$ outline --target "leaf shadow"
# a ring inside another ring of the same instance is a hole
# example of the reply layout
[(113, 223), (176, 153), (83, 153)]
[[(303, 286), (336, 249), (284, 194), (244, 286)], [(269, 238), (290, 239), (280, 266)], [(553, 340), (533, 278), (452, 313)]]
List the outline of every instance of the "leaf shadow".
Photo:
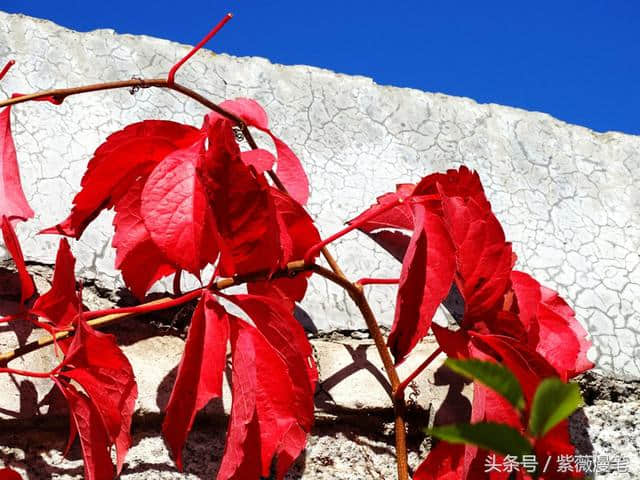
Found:
[[(219, 468), (224, 451), (228, 418), (221, 398), (214, 398), (207, 404), (197, 416), (192, 431), (188, 437), (183, 452), (184, 473), (189, 473), (204, 479), (214, 478)], [(156, 392), (156, 404), (160, 412), (165, 412), (177, 375), (178, 368), (177, 364), (161, 381)], [(289, 480), (297, 480), (302, 478), (306, 463), (306, 451), (303, 451), (290, 469), (285, 478)], [(128, 473), (143, 473), (150, 468), (160, 468), (164, 471), (164, 466), (150, 463), (142, 463), (133, 468), (127, 469)], [(224, 374), (229, 385), (231, 381), (231, 365), (228, 359)], [(133, 444), (138, 443), (141, 439), (134, 435)], [(168, 467), (165, 471), (176, 471)], [(276, 478), (272, 476), (264, 479)], [(168, 448), (165, 441), (165, 447)]]
[[(5, 429), (0, 436), (0, 444), (9, 445), (22, 451), (22, 456), (13, 449), (4, 448), (0, 450), (0, 461), (7, 467), (24, 470), (28, 480), (48, 480), (64, 476), (81, 477), (84, 473), (83, 465), (70, 465), (66, 462), (52, 463), (46, 458), (53, 449), (62, 452), (66, 444), (66, 437), (58, 431), (34, 431), (26, 433), (20, 430), (12, 431)], [(77, 442), (67, 454), (66, 460), (76, 461), (82, 459), (81, 450)]]
[(436, 411), (434, 417), (434, 426), (449, 424), (467, 422), (471, 420), (471, 414), (472, 406), (470, 400), (462, 393), (465, 387), (470, 381), (454, 372), (444, 365), (443, 365), (434, 372), (434, 384), (437, 386), (449, 386), (445, 399)]
[(342, 344), (351, 357), (352, 363), (346, 365), (320, 383), (319, 383), (315, 398), (315, 406), (326, 411), (332, 411), (336, 410), (337, 406), (331, 395), (330, 390), (340, 383), (361, 370), (366, 370), (373, 376), (390, 396), (392, 392), (392, 386), (387, 379), (380, 371), (367, 357), (367, 349), (372, 346), (364, 343), (355, 347), (350, 346), (352, 345)]

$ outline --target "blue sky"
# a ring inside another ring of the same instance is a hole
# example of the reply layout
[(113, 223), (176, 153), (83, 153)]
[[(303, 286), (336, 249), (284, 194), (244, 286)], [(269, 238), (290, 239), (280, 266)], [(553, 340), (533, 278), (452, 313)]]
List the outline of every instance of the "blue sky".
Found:
[(314, 65), (345, 73), (367, 75), (381, 83), (469, 97), (481, 102), (491, 102), (546, 112), (566, 121), (602, 131), (612, 130), (640, 134), (640, 2), (634, 0), (444, 1), (315, 1), (177, 1), (142, 0), (78, 1), (0, 0), (0, 9), (49, 19), (67, 27), (83, 31), (99, 28), (112, 28), (121, 33), (142, 33), (190, 44), (196, 43), (229, 10), (236, 16), (209, 45), (211, 49), (237, 55), (264, 56), (277, 63)]

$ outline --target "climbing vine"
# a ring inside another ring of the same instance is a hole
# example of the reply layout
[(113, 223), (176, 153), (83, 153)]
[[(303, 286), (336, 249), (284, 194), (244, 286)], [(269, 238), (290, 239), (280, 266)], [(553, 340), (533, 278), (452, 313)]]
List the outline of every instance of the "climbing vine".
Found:
[[(582, 401), (576, 386), (567, 381), (592, 367), (586, 356), (589, 343), (571, 308), (554, 292), (514, 267), (517, 258), (487, 200), (478, 174), (465, 167), (428, 175), (382, 196), (338, 232), (323, 240), (304, 206), (309, 198), (309, 184), (300, 160), (280, 137), (270, 130), (267, 113), (254, 99), (238, 98), (216, 104), (174, 80), (178, 69), (228, 21), (229, 15), (163, 78), (130, 80), (16, 95), (0, 104), (0, 216), (4, 244), (14, 262), (20, 284), (19, 311), (1, 319), (4, 323), (27, 322), (48, 332), (46, 337), (2, 354), (0, 373), (47, 379), (65, 396), (70, 411), (70, 443), (79, 436), (87, 479), (111, 479), (121, 472), (131, 443), (130, 428), (138, 391), (131, 365), (112, 336), (98, 330), (132, 315), (154, 312), (196, 301), (177, 375), (165, 413), (162, 432), (178, 469), (182, 469), (182, 451), (197, 412), (222, 393), (222, 381), (230, 350), (232, 399), (225, 450), (217, 479), (282, 478), (304, 448), (314, 420), (314, 395), (318, 374), (308, 339), (293, 314), (295, 303), (303, 300), (310, 276), (319, 275), (343, 288), (361, 311), (392, 386), (398, 479), (461, 478), (506, 478), (505, 473), (486, 469), (488, 459), (516, 462), (510, 478), (567, 478), (556, 465), (560, 455), (573, 455), (566, 419)], [(11, 136), (11, 107), (23, 102), (44, 100), (58, 105), (73, 95), (101, 90), (150, 87), (172, 89), (210, 109), (198, 127), (159, 119), (134, 123), (108, 137), (89, 162), (68, 217), (39, 233), (61, 236), (51, 288), (38, 293), (26, 264), (14, 226), (35, 216), (22, 190), (16, 150)], [(407, 465), (405, 388), (441, 354), (448, 356), (447, 367), (474, 382), (472, 410), (465, 423), (433, 427), (429, 433), (440, 440), (419, 467)], [(80, 239), (88, 225), (105, 209), (115, 210), (113, 241), (117, 269), (140, 305), (91, 312), (83, 305), (81, 284), (75, 279), (75, 260), (68, 238)], [(355, 230), (370, 237), (402, 263), (400, 278), (348, 278), (328, 249), (332, 242)], [(384, 336), (367, 301), (365, 285), (397, 284), (395, 318), (388, 338)], [(52, 343), (57, 366), (47, 373), (10, 368), (9, 362)], [(400, 378), (396, 368), (426, 335), (433, 333), (439, 349), (406, 378)], [(158, 280), (173, 275), (175, 291), (160, 300), (146, 301), (147, 292)], [(178, 289), (183, 271), (198, 277), (201, 286), (185, 293)], [(255, 144), (251, 131), (260, 130), (271, 138), (276, 154)], [(448, 328), (431, 322), (440, 305), (452, 314)], [(8, 468), (0, 471), (0, 479), (19, 478)], [(227, 287), (243, 285), (246, 293), (226, 293)], [(0, 80), (14, 63), (10, 61), (0, 74)]]

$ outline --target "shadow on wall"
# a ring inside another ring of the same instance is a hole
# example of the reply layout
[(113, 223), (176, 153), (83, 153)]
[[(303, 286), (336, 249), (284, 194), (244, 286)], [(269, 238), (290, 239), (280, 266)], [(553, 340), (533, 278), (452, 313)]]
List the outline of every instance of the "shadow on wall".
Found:
[[(46, 411), (67, 418), (66, 400), (54, 385), (40, 401), (36, 387), (31, 380), (10, 376), (20, 398), (19, 408), (16, 412), (0, 406), (0, 414), (17, 419), (31, 419), (25, 425), (41, 427), (27, 431), (14, 422), (13, 429), (4, 427), (0, 433), (0, 446), (15, 447), (2, 449), (0, 459), (5, 465), (28, 471), (29, 479), (48, 479), (60, 475), (81, 476), (83, 471), (80, 445), (77, 439), (63, 462), (63, 452), (66, 446), (65, 430), (47, 423), (49, 430), (43, 430), (39, 419), (46, 417), (40, 411)], [(360, 412), (348, 411), (336, 404), (331, 395), (331, 390), (354, 374), (363, 370), (371, 374), (387, 393), (391, 395), (391, 385), (378, 368), (367, 359), (367, 344), (353, 345), (342, 343), (352, 362), (323, 380), (318, 386), (315, 397), (315, 409), (337, 415), (339, 420), (329, 428), (325, 425), (314, 428), (314, 436), (329, 436), (339, 432), (348, 437), (355, 431), (362, 435), (380, 440), (386, 422), (393, 421), (390, 412)], [(203, 479), (213, 479), (224, 453), (226, 426), (222, 399), (214, 399), (206, 408), (206, 415), (201, 416), (185, 447), (184, 455), (185, 472)], [(436, 425), (470, 421), (471, 403), (462, 391), (469, 382), (442, 365), (434, 374), (434, 386), (448, 386), (446, 397), (432, 417), (431, 405), (427, 411), (409, 406), (410, 426), (410, 448), (418, 452), (424, 437), (422, 428), (433, 422)], [(148, 473), (177, 472), (167, 450), (157, 447), (162, 446), (160, 422), (157, 417), (152, 426), (147, 422), (134, 422), (132, 448), (124, 468), (125, 477), (142, 478)], [(127, 319), (109, 330), (117, 336), (119, 345), (130, 344), (161, 334), (176, 334), (184, 336), (186, 325), (175, 325), (176, 318), (181, 321), (181, 313), (169, 312), (168, 316), (157, 325), (150, 325), (148, 320)], [(0, 317), (16, 313), (19, 299), (19, 282), (15, 273), (0, 268), (2, 290), (0, 298)], [(583, 412), (579, 410), (571, 419), (571, 436), (579, 454), (588, 455), (593, 453), (593, 446), (589, 437), (589, 423)], [(13, 333), (18, 346), (24, 345), (33, 331), (33, 324), (17, 321), (0, 325), (0, 333)], [(160, 411), (165, 410), (177, 373), (177, 365), (163, 379), (156, 392), (156, 403)], [(304, 451), (287, 476), (288, 480), (301, 479), (308, 456)], [(295, 314), (305, 327), (313, 329), (313, 320), (299, 308)], [(227, 382), (231, 380), (230, 363), (225, 371)], [(386, 448), (393, 452), (393, 440), (389, 437)]]

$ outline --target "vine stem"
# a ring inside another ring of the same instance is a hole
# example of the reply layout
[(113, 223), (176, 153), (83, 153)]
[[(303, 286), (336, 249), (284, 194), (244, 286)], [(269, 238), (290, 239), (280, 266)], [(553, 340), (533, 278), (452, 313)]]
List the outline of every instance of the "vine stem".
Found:
[[(332, 270), (303, 261), (294, 262), (296, 271), (311, 270), (346, 289), (361, 312), (380, 356), (392, 387), (392, 399), (395, 415), (395, 437), (398, 480), (409, 480), (406, 437), (404, 393), (396, 394), (400, 383), (396, 369), (381, 331), (361, 287), (349, 281), (336, 260), (326, 247), (328, 242), (324, 242), (313, 249), (321, 252)], [(50, 99), (60, 105), (67, 97), (85, 93), (126, 88), (147, 88), (152, 87), (169, 89), (180, 93), (234, 122), (240, 129), (252, 149), (258, 148), (245, 122), (239, 117), (216, 104), (192, 89), (168, 79), (157, 78), (153, 79), (133, 79), (42, 91), (30, 94), (22, 95), (0, 101), (0, 108), (35, 100)], [(37, 349), (70, 335), (71, 331), (64, 331), (52, 336), (44, 337), (35, 342), (23, 346), (11, 352), (0, 354), (0, 363), (5, 363), (16, 357)], [(94, 326), (107, 324), (133, 314), (120, 311), (90, 321)], [(279, 190), (287, 191), (275, 172), (270, 170), (266, 172)], [(173, 299), (160, 299), (153, 303), (160, 305), (158, 309), (168, 308), (168, 304)], [(226, 279), (228, 286), (235, 284), (236, 279)], [(224, 279), (214, 283), (215, 288), (219, 288)], [(286, 274), (292, 273), (288, 264)], [(352, 226), (349, 231), (357, 227)], [(30, 350), (25, 350), (30, 345)]]
[(210, 40), (214, 37), (217, 33), (233, 16), (231, 13), (227, 13), (225, 16), (198, 44), (192, 48), (190, 52), (173, 66), (170, 70), (167, 78), (170, 83), (174, 83), (175, 74), (180, 67), (187, 61), (200, 49)]
[(24, 376), (35, 378), (49, 378), (56, 373), (55, 370), (48, 372), (34, 372), (8, 368), (0, 368), (0, 373), (5, 373)]
[(442, 348), (439, 347), (424, 361), (404, 380), (400, 384), (395, 394), (396, 395), (404, 394), (403, 393), (407, 386), (435, 360), (439, 354), (443, 352)]
[(394, 285), (399, 284), (400, 280), (399, 278), (370, 278), (366, 277), (362, 278), (356, 282), (356, 285), (364, 286), (369, 285)]
[(396, 201), (391, 202), (371, 211), (364, 215), (356, 221), (351, 222), (348, 226), (326, 238), (322, 240), (308, 249), (304, 256), (305, 261), (311, 263), (313, 258), (318, 253), (329, 244), (361, 226), (367, 222), (375, 218), (385, 212), (401, 204), (403, 200), (398, 198)]
[(365, 321), (373, 340), (392, 388), (392, 393), (391, 397), (394, 409), (395, 419), (395, 432), (396, 454), (398, 473), (398, 480), (408, 480), (408, 456), (406, 440), (406, 432), (404, 391), (399, 389), (401, 383), (391, 355), (374, 314), (360, 286), (318, 265), (313, 265), (311, 270), (345, 289), (349, 294), (359, 309)]
[(13, 60), (9, 60), (5, 66), (4, 66), (0, 72), (0, 80), (2, 80), (7, 73), (13, 66), (15, 64), (15, 60), (11, 59)]

